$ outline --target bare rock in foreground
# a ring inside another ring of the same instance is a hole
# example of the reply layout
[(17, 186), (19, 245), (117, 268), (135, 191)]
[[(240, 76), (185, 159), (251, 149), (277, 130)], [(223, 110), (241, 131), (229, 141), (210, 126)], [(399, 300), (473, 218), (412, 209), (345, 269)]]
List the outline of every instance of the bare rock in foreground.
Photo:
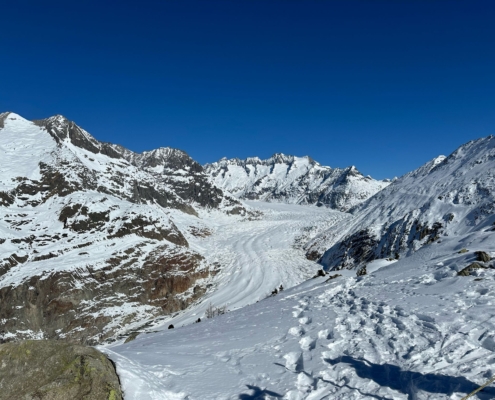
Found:
[(0, 344), (0, 400), (14, 399), (31, 400), (52, 400), (81, 399), (122, 400), (122, 395), (118, 378), (113, 364), (105, 355), (93, 348), (56, 341), (42, 340), (38, 341), (30, 340), (13, 343)]

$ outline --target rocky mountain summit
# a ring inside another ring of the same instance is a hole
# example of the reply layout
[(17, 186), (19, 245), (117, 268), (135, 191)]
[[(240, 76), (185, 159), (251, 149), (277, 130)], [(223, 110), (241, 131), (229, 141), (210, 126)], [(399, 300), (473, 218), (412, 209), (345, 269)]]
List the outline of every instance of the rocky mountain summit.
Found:
[(61, 116), (31, 122), (14, 113), (2, 113), (0, 117), (0, 304), (0, 340), (27, 338), (63, 338), (81, 342), (96, 343), (115, 336), (155, 316), (167, 314), (183, 309), (204, 295), (219, 267), (207, 262), (199, 252), (190, 248), (188, 238), (209, 233), (201, 227), (200, 214), (213, 210), (241, 218), (247, 211), (238, 201), (213, 185), (201, 166), (182, 151), (166, 148), (138, 154), (117, 145), (100, 142), (74, 123)]
[(428, 245), (433, 245), (451, 237), (463, 237), (458, 244), (459, 251), (470, 241), (465, 238), (488, 234), (488, 241), (495, 222), (495, 137), (490, 136), (469, 142), (460, 147), (448, 157), (440, 156), (396, 180), (387, 187), (365, 202), (356, 206), (351, 212), (355, 218), (336, 225), (313, 240), (307, 247), (307, 256), (312, 259), (319, 259), (328, 268), (337, 270), (344, 268), (358, 268), (376, 259), (390, 258), (395, 259), (412, 253)]
[(296, 157), (278, 153), (268, 159), (262, 160), (257, 157), (242, 159), (222, 159), (217, 162), (205, 165), (205, 169), (214, 184), (241, 199), (260, 200), (299, 204), (314, 204), (320, 206), (326, 206), (341, 211), (346, 211), (367, 199), (388, 185), (390, 181), (379, 181), (363, 175), (353, 166), (343, 169), (323, 166), (309, 157)]

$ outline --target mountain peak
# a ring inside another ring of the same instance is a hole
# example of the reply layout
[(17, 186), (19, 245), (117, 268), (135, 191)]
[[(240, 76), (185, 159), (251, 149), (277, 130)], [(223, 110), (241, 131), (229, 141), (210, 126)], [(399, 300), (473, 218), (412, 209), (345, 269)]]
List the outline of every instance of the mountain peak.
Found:
[(21, 116), (13, 112), (7, 111), (9, 112), (6, 112), (0, 113), (0, 128), (3, 128), (6, 120), (16, 121), (21, 122), (28, 122), (28, 120), (27, 120)]

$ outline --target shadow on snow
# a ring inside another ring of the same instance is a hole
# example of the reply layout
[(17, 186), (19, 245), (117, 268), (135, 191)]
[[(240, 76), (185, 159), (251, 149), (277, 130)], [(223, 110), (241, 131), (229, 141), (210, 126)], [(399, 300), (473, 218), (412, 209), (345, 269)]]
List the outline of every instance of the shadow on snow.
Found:
[(263, 390), (259, 387), (250, 385), (245, 385), (254, 393), (250, 394), (242, 394), (239, 396), (239, 400), (262, 400), (266, 399), (266, 396), (271, 396), (277, 398), (282, 398), (282, 395), (279, 394), (272, 391), (267, 390)]
[[(456, 392), (469, 393), (477, 389), (480, 385), (470, 381), (463, 377), (456, 377), (431, 373), (424, 374), (417, 372), (401, 370), (400, 367), (389, 364), (374, 364), (367, 361), (355, 359), (349, 356), (344, 356), (334, 359), (324, 359), (324, 361), (332, 365), (340, 363), (347, 363), (354, 367), (356, 373), (360, 378), (367, 379), (371, 379), (379, 385), (391, 388), (407, 395), (409, 400), (415, 400), (419, 390), (431, 393), (450, 395)], [(477, 393), (478, 398), (482, 400), (495, 399), (495, 388), (488, 387)]]

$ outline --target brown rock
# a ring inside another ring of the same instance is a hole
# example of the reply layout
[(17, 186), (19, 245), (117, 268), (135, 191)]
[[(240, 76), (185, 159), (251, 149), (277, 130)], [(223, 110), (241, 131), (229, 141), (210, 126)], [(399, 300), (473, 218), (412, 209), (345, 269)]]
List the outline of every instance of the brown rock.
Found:
[[(107, 268), (93, 269), (90, 265), (84, 270), (58, 272), (40, 276), (34, 276), (15, 286), (0, 287), (0, 337), (7, 333), (16, 334), (16, 339), (30, 338), (16, 332), (23, 331), (43, 332), (45, 339), (62, 339), (77, 343), (92, 344), (100, 343), (115, 336), (126, 324), (161, 315), (166, 315), (186, 308), (205, 293), (207, 287), (197, 285), (195, 281), (210, 277), (210, 269), (202, 265), (203, 259), (200, 255), (184, 248), (170, 248), (165, 245), (158, 248), (147, 256), (143, 263), (137, 258), (131, 258), (126, 254), (109, 258)], [(109, 307), (119, 307), (125, 304), (145, 305), (150, 307), (146, 317), (131, 310), (120, 317), (120, 324), (116, 324), (115, 317), (106, 316), (102, 311)]]

